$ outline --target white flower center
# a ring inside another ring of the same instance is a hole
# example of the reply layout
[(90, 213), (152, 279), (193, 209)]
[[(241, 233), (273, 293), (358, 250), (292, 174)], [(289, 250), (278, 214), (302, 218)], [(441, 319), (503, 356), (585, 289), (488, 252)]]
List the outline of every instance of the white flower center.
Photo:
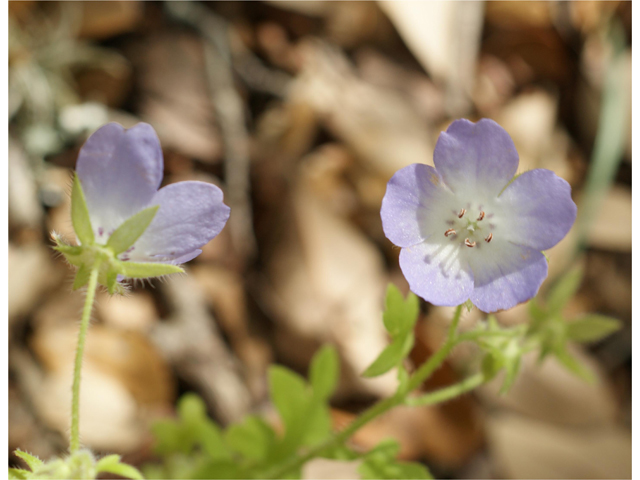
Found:
[(493, 238), (493, 231), (496, 226), (490, 222), (493, 217), (493, 213), (485, 211), (481, 205), (474, 207), (462, 208), (457, 212), (453, 212), (450, 219), (446, 222), (449, 227), (444, 233), (444, 236), (450, 239), (450, 241), (465, 245), (470, 248), (478, 247), (478, 243), (483, 241), (487, 243), (491, 242)]

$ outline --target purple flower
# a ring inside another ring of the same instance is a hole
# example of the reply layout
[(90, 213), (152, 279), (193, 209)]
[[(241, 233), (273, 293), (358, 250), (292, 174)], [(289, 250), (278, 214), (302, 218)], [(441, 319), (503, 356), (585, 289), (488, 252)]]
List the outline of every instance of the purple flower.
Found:
[(222, 191), (215, 185), (197, 181), (188, 181), (171, 184), (159, 189), (163, 176), (163, 158), (159, 140), (153, 128), (148, 124), (140, 123), (127, 130), (117, 123), (109, 123), (92, 134), (80, 151), (75, 170), (82, 186), (96, 245), (104, 245), (115, 230), (125, 221), (148, 207), (159, 206), (153, 220), (131, 247), (117, 255), (118, 260), (136, 262), (153, 262), (177, 265), (191, 260), (201, 253), (201, 247), (221, 232), (229, 216), (231, 210), (224, 204)]
[(551, 248), (565, 236), (575, 221), (577, 211), (568, 183), (549, 170), (539, 169), (526, 172), (514, 178), (519, 162), (518, 155), (512, 140), (503, 128), (491, 120), (483, 119), (476, 124), (463, 119), (454, 121), (439, 137), (434, 154), (435, 168), (421, 164), (413, 164), (398, 171), (389, 181), (381, 210), (383, 229), (388, 239), (401, 248), (399, 263), (412, 291), (432, 304), (446, 306), (455, 306), (469, 300), (482, 311), (489, 312), (510, 308), (535, 296), (547, 274), (547, 261), (541, 251)]

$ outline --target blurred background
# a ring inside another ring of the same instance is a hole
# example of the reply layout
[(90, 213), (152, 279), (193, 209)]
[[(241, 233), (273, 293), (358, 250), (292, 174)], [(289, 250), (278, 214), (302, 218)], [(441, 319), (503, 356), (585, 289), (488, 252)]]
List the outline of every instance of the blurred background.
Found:
[[(188, 275), (134, 287), (126, 298), (99, 293), (85, 357), (81, 411), (81, 437), (95, 451), (122, 453), (135, 466), (153, 459), (150, 425), (154, 419), (174, 415), (176, 398), (190, 390), (202, 395), (213, 418), (224, 426), (253, 411), (278, 421), (268, 398), (265, 372), (269, 363), (278, 362), (305, 374), (312, 354), (324, 343), (336, 344), (341, 356), (342, 378), (332, 409), (336, 429), (396, 386), (393, 373), (372, 381), (358, 376), (387, 344), (380, 315), (386, 283), (393, 282), (405, 292), (409, 289), (398, 267), (398, 250), (383, 235), (379, 212), (387, 181), (396, 170), (414, 162), (431, 164), (436, 137), (455, 118), (493, 118), (511, 134), (520, 155), (520, 171), (548, 167), (571, 184), (580, 215), (572, 232), (548, 253), (551, 271), (540, 296), (573, 266), (583, 267), (585, 278), (564, 312), (568, 320), (584, 312), (597, 312), (620, 319), (625, 328), (600, 343), (571, 350), (600, 378), (594, 385), (583, 382), (550, 358), (539, 367), (531, 357), (509, 395), (497, 396), (498, 383), (440, 407), (397, 409), (362, 429), (352, 441), (363, 450), (390, 436), (402, 442), (401, 458), (426, 462), (438, 478), (629, 478), (631, 474), (631, 112), (631, 2), (283, 2), (9, 2), (9, 445), (46, 458), (66, 451), (72, 363), (83, 294), (71, 291), (72, 271), (50, 248), (52, 229), (73, 240), (68, 193), (78, 150), (91, 132), (110, 120), (129, 127), (142, 120), (157, 130), (165, 156), (165, 184), (194, 178), (220, 185), (233, 212), (225, 230), (187, 268)], [(451, 310), (423, 304), (412, 361), (420, 363), (438, 346)], [(461, 378), (466, 353), (462, 347), (424, 388), (443, 386)], [(306, 478), (355, 477), (350, 467), (320, 460), (306, 467)], [(497, 316), (504, 325), (530, 321), (524, 304)], [(470, 327), (483, 316), (474, 310), (462, 319)]]

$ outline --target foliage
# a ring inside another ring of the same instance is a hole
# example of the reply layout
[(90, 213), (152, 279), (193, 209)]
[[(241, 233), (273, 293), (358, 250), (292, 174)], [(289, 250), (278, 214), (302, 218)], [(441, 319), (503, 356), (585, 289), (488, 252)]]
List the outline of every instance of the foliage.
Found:
[(89, 450), (80, 450), (64, 458), (55, 458), (45, 463), (35, 456), (17, 449), (14, 453), (28, 465), (29, 470), (13, 468), (9, 468), (9, 479), (95, 479), (102, 473), (109, 473), (132, 479), (143, 479), (141, 473), (132, 466), (122, 463), (119, 455), (109, 455), (97, 460)]

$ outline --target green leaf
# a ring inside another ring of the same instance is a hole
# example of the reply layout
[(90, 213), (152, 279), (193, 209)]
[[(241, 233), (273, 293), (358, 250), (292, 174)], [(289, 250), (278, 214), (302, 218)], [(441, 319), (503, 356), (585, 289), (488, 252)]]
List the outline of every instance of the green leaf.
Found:
[(427, 468), (422, 464), (411, 462), (398, 462), (396, 458), (399, 451), (399, 444), (394, 440), (389, 439), (382, 442), (369, 452), (365, 454), (363, 463), (359, 466), (358, 470), (362, 479), (429, 479), (433, 478)]
[(112, 473), (123, 477), (137, 480), (144, 478), (140, 472), (134, 467), (126, 464), (120, 463), (120, 455), (109, 455), (99, 460), (96, 465), (96, 473), (103, 472)]
[(547, 306), (550, 314), (555, 314), (559, 313), (578, 290), (582, 282), (583, 276), (583, 270), (579, 266), (571, 270), (558, 281), (549, 295), (547, 302)]
[(594, 314), (590, 314), (573, 321), (567, 323), (566, 333), (568, 339), (580, 342), (594, 342), (602, 339), (622, 328), (622, 323), (617, 319), (601, 315)]
[(23, 480), (28, 479), (31, 472), (30, 472), (26, 470), (13, 468), (9, 468), (8, 471), (8, 478), (11, 480)]
[(197, 394), (191, 393), (186, 393), (179, 399), (177, 410), (181, 419), (186, 423), (196, 424), (207, 419), (206, 406), (204, 402)]
[(314, 395), (322, 399), (328, 399), (334, 392), (339, 380), (339, 357), (334, 347), (330, 345), (326, 345), (316, 353), (311, 363), (309, 376)]
[(126, 261), (126, 262), (119, 262), (119, 269), (121, 274), (128, 278), (143, 278), (156, 277), (176, 273), (184, 273), (183, 269), (175, 265), (160, 263), (154, 263), (150, 262), (140, 263)]
[(93, 244), (95, 239), (85, 198), (78, 175), (74, 175), (71, 198), (71, 213), (73, 228), (82, 245)]
[(45, 463), (37, 457), (30, 454), (26, 452), (19, 450), (15, 450), (14, 453), (17, 457), (21, 458), (29, 467), (33, 472), (38, 467)]
[(306, 417), (304, 433), (301, 443), (308, 446), (317, 444), (327, 439), (332, 430), (332, 420), (329, 408), (325, 405), (319, 402), (315, 402)]
[(117, 255), (124, 252), (132, 246), (144, 232), (148, 227), (157, 213), (159, 206), (154, 206), (142, 210), (125, 221), (115, 230), (109, 238), (106, 245)]
[(405, 300), (397, 287), (393, 284), (389, 284), (386, 295), (385, 304), (385, 311), (383, 314), (383, 320), (385, 327), (393, 338), (403, 335), (412, 329), (417, 319), (419, 311), (419, 301), (416, 295), (410, 292)]
[(274, 365), (269, 368), (269, 381), (271, 396), (274, 404), (288, 430), (293, 429), (305, 415), (310, 399), (310, 394), (305, 381), (301, 376), (282, 366)]
[(262, 460), (267, 457), (269, 450), (275, 439), (275, 433), (271, 427), (263, 420), (259, 417), (255, 416), (247, 416), (242, 423), (231, 425), (226, 432), (225, 438), (227, 443), (231, 449), (241, 454), (247, 459)]
[(200, 466), (191, 472), (189, 478), (202, 479), (235, 479), (250, 478), (240, 466), (233, 462), (229, 461), (211, 461)]
[(191, 449), (195, 440), (192, 438), (187, 438), (186, 433), (180, 424), (172, 420), (158, 420), (152, 424), (151, 429), (156, 440), (154, 451), (158, 454), (165, 455), (177, 452), (188, 453)]
[(212, 459), (217, 461), (231, 458), (231, 453), (224, 442), (224, 438), (220, 429), (207, 415), (205, 402), (196, 394), (192, 393), (187, 393), (181, 397), (178, 406), (178, 411), (181, 418), (193, 439), (201, 443), (204, 449)]
[(401, 363), (403, 359), (407, 356), (413, 347), (414, 339), (413, 333), (409, 332), (403, 336), (395, 339), (391, 344), (387, 346), (372, 364), (361, 374), (365, 377), (375, 377), (385, 373)]

